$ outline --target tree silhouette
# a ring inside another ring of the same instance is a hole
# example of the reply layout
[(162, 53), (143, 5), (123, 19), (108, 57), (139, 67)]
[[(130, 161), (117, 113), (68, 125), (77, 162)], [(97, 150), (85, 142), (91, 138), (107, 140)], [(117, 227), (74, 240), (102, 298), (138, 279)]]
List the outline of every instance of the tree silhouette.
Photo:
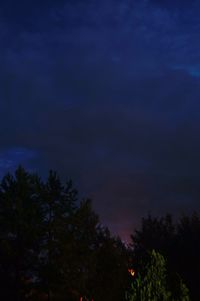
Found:
[(19, 167), (13, 175), (9, 174), (4, 177), (0, 184), (0, 300), (36, 300), (45, 299), (49, 301), (79, 300), (81, 296), (94, 297), (95, 301), (102, 300), (121, 300), (128, 281), (127, 274), (127, 250), (120, 240), (112, 237), (107, 229), (100, 224), (98, 216), (92, 209), (91, 201), (87, 199), (79, 202), (77, 192), (70, 181), (63, 185), (56, 172), (50, 171), (46, 181), (41, 180), (37, 174), (32, 174)]
[(13, 300), (22, 300), (31, 288), (32, 284), (28, 280), (36, 276), (37, 264), (37, 255), (39, 251), (40, 237), (40, 228), (42, 217), (36, 194), (35, 183), (35, 177), (25, 172), (25, 170), (21, 167), (17, 169), (14, 177), (10, 175), (6, 175), (3, 179), (0, 186), (0, 244), (1, 260), (0, 265), (2, 290), (0, 291), (6, 298), (7, 294), (12, 296)]

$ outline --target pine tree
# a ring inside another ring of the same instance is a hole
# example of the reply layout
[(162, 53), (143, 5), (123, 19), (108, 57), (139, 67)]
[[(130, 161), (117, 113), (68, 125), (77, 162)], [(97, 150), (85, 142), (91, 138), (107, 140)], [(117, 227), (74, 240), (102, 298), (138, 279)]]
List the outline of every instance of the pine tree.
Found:
[(33, 282), (29, 280), (37, 277), (37, 263), (40, 241), (40, 228), (42, 217), (38, 202), (37, 200), (36, 177), (27, 173), (21, 166), (16, 171), (14, 176), (8, 174), (3, 179), (0, 186), (0, 251), (1, 255), (0, 270), (1, 284), (3, 284), (0, 293), (4, 295), (5, 299), (9, 299), (8, 295), (14, 299), (12, 300), (23, 300), (24, 296), (29, 293), (29, 292), (33, 286)]

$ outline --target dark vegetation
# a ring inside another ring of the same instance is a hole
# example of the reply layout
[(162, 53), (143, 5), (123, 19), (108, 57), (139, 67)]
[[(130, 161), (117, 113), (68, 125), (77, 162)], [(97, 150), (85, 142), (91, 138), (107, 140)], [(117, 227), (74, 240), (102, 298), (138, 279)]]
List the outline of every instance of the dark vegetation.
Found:
[[(164, 300), (189, 301), (188, 288), (190, 293), (191, 300), (200, 301), (200, 292), (198, 286), (198, 281), (200, 269), (200, 219), (197, 214), (182, 217), (178, 222), (174, 223), (170, 214), (163, 218), (154, 218), (150, 216), (142, 220), (141, 229), (134, 232), (132, 236), (132, 245), (127, 247), (119, 238), (111, 236), (109, 230), (102, 226), (97, 215), (92, 209), (90, 199), (79, 201), (77, 192), (74, 188), (71, 181), (63, 184), (55, 172), (50, 171), (47, 180), (43, 181), (37, 174), (29, 173), (19, 166), (14, 175), (9, 174), (5, 175), (0, 184), (0, 300), (8, 300), (19, 301), (28, 300), (79, 301), (81, 296), (87, 296), (88, 300), (103, 301), (141, 300), (150, 301)], [(133, 279), (128, 271), (131, 267), (137, 271)]]

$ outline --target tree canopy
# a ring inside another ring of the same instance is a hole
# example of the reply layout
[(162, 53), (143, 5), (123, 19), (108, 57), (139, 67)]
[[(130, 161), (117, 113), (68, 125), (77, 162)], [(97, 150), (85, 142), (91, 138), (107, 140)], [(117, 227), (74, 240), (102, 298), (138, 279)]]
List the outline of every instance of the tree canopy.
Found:
[(71, 181), (62, 184), (56, 172), (50, 171), (47, 180), (43, 181), (37, 174), (29, 173), (19, 166), (14, 175), (8, 174), (4, 176), (0, 184), (0, 290), (0, 300), (38, 300), (42, 299), (51, 300), (79, 300), (80, 296), (86, 296), (95, 297), (95, 300), (121, 300), (126, 284), (126, 249), (119, 239), (111, 237), (109, 230), (102, 226), (97, 215), (93, 210), (90, 199), (78, 200), (78, 194)]
[(159, 218), (150, 216), (143, 218), (141, 228), (136, 230), (132, 236), (133, 254), (134, 261), (138, 269), (141, 267), (146, 259), (148, 253), (154, 249), (163, 255), (167, 260), (167, 267), (169, 271), (169, 275), (171, 286), (176, 294), (180, 294), (177, 290), (178, 274), (186, 284), (190, 291), (191, 299), (196, 301), (200, 300), (199, 281), (200, 262), (199, 258), (200, 250), (200, 218), (196, 212), (190, 216), (183, 215), (180, 219), (174, 222), (171, 215), (167, 215)]
[[(93, 209), (91, 199), (79, 199), (78, 191), (74, 187), (72, 181), (62, 182), (56, 172), (50, 171), (46, 180), (40, 178), (38, 174), (29, 172), (20, 166), (13, 174), (6, 174), (0, 182), (0, 300), (31, 301), (37, 300), (60, 301), (78, 301), (82, 295), (94, 301), (121, 301), (125, 299), (125, 291), (129, 292), (127, 296), (129, 301), (140, 300), (158, 300), (189, 301), (187, 286), (190, 292), (191, 300), (200, 301), (200, 296), (198, 280), (200, 268), (200, 219), (198, 215), (184, 216), (175, 224), (170, 214), (160, 218), (147, 217), (143, 218), (141, 228), (136, 230), (132, 236), (132, 246), (127, 246), (117, 237), (112, 236), (107, 228), (101, 224), (98, 216)], [(132, 278), (127, 271), (133, 267), (136, 271), (136, 277)]]
[(168, 278), (168, 274), (166, 263), (166, 261), (162, 255), (154, 250), (152, 250), (148, 255), (148, 259), (141, 269), (137, 272), (136, 279), (132, 283), (131, 288), (129, 292), (126, 296), (126, 301), (189, 301), (190, 299), (188, 294), (188, 290), (187, 288), (180, 278), (178, 283), (179, 289), (179, 293), (177, 297), (172, 290), (171, 292)]

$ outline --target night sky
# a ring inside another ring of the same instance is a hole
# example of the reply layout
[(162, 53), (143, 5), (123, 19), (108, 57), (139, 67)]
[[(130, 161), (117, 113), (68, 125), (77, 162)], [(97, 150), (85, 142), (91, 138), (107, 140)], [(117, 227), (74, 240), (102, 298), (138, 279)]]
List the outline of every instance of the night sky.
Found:
[(120, 234), (123, 239), (127, 239), (128, 235), (139, 222), (141, 217), (151, 213), (156, 215), (170, 212), (174, 214), (188, 213), (200, 207), (200, 1), (188, 0), (68, 0), (53, 1), (31, 0), (27, 1), (1, 0), (0, 5), (0, 176), (8, 171), (12, 171), (20, 164), (32, 171), (37, 171), (41, 176), (46, 176), (49, 169), (56, 169), (63, 179), (72, 178), (81, 195), (92, 198), (95, 210), (99, 213), (102, 222), (110, 227), (113, 233)]

